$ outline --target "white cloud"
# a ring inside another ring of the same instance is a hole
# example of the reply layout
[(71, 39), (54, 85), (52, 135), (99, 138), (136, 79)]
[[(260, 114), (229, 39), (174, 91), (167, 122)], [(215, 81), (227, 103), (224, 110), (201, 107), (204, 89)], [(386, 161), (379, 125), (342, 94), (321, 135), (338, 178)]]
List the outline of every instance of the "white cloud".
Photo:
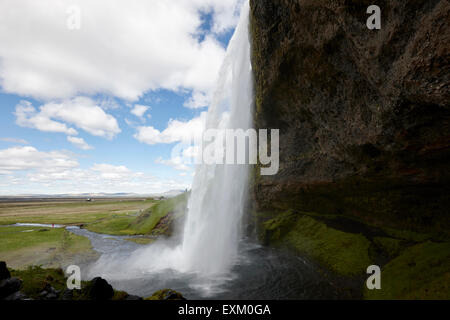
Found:
[(142, 105), (136, 104), (131, 111), (131, 113), (137, 117), (142, 119), (144, 115), (150, 108), (150, 107)]
[(91, 150), (94, 148), (88, 144), (84, 141), (84, 139), (76, 137), (69, 136), (68, 135), (67, 140), (77, 147), (83, 150)]
[(71, 135), (75, 135), (79, 133), (74, 129), (69, 127), (63, 123), (52, 120), (47, 116), (37, 112), (30, 102), (26, 101), (21, 101), (16, 107), (15, 112), (16, 120), (16, 124), (23, 127), (27, 127), (37, 129), (41, 131), (50, 132), (60, 132), (65, 133)]
[(210, 102), (211, 98), (210, 96), (200, 92), (194, 92), (189, 100), (184, 103), (184, 106), (193, 109), (202, 108), (208, 106), (209, 102)]
[(175, 157), (168, 160), (165, 160), (160, 157), (161, 158), (156, 159), (155, 163), (160, 164), (166, 165), (172, 167), (176, 170), (181, 171), (189, 171), (192, 169), (184, 163), (184, 159), (180, 157)]
[(66, 124), (72, 125), (93, 135), (111, 139), (117, 134), (121, 132), (116, 119), (111, 115), (108, 114), (91, 99), (84, 97), (76, 97), (76, 98), (63, 101), (59, 103), (48, 103), (43, 105), (39, 108), (39, 112), (27, 101), (21, 101), (16, 107), (15, 113), (16, 117), (16, 123), (20, 126), (32, 128), (47, 132), (60, 132), (75, 136), (78, 132)]
[(168, 144), (181, 141), (191, 141), (195, 138), (200, 136), (204, 130), (206, 119), (206, 112), (202, 112), (200, 116), (192, 119), (188, 121), (170, 120), (166, 129), (161, 132), (158, 130), (151, 126), (144, 126), (138, 127), (137, 133), (133, 136), (139, 141), (151, 145), (163, 143), (164, 144)]
[(0, 172), (7, 173), (11, 173), (15, 171), (33, 170), (38, 169), (43, 172), (60, 172), (68, 169), (78, 167), (78, 162), (69, 154), (64, 152), (58, 151), (42, 152), (31, 146), (24, 146), (22, 147), (14, 147), (0, 150)]
[(125, 166), (100, 163), (86, 169), (81, 169), (74, 155), (61, 151), (44, 152), (30, 146), (24, 146), (0, 150), (0, 194), (53, 193), (82, 193), (123, 192), (148, 193), (164, 192), (169, 190), (189, 188), (189, 183), (172, 179), (160, 179), (151, 175), (133, 171)]
[[(16, 179), (17, 188), (23, 190), (26, 185), (31, 191), (31, 193), (36, 193), (33, 188), (40, 185), (41, 189), (45, 188), (46, 193), (95, 193), (110, 192), (108, 193), (120, 192), (146, 194), (150, 193), (163, 192), (176, 189), (184, 189), (190, 186), (188, 183), (170, 179), (160, 179), (151, 175), (139, 172), (135, 172), (124, 166), (117, 166), (109, 164), (97, 164), (88, 169), (75, 168), (59, 172), (34, 172), (27, 174), (23, 179)], [(0, 193), (2, 189), (2, 185), (0, 183)], [(16, 178), (9, 176), (10, 180)]]
[(23, 139), (13, 138), (6, 137), (4, 138), (0, 138), (0, 141), (11, 143), (20, 144), (28, 144), (28, 141), (27, 141)]
[[(1, 0), (0, 5), (0, 20), (2, 24), (0, 31), (0, 85), (5, 92), (47, 100), (66, 99), (79, 95), (94, 95), (99, 93), (135, 101), (147, 91), (160, 89), (177, 90), (192, 90), (193, 96), (190, 106), (205, 104), (204, 97), (209, 97), (225, 53), (224, 47), (216, 40), (216, 33), (221, 33), (235, 26), (238, 13), (235, 6), (242, 0), (131, 0), (127, 1), (115, 0), (100, 1), (74, 0)], [(69, 30), (66, 24), (68, 16), (67, 7), (77, 5), (81, 10), (81, 29)], [(204, 34), (202, 28), (201, 12), (212, 12), (213, 22), (213, 34), (208, 34), (199, 42), (199, 36)]]
[(99, 172), (98, 173), (102, 179), (115, 180), (120, 180), (131, 176), (134, 175), (127, 167), (123, 166), (116, 166), (108, 164), (96, 164), (90, 169), (97, 172)]

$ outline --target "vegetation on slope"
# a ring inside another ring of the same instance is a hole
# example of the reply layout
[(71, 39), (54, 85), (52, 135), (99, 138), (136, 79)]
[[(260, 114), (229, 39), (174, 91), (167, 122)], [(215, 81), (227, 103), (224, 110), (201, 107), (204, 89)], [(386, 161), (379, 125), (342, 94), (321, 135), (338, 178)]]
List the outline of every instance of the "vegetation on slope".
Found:
[(96, 254), (92, 249), (90, 241), (87, 238), (75, 235), (64, 229), (60, 228), (17, 227), (0, 227), (0, 260), (7, 261), (12, 268), (22, 268), (34, 264), (49, 267), (58, 267), (64, 264), (68, 264), (75, 259), (88, 259), (96, 256)]
[[(401, 230), (377, 228), (354, 221), (345, 220), (340, 216), (321, 215), (314, 213), (300, 213), (292, 211), (287, 211), (282, 213), (260, 213), (256, 216), (266, 218), (259, 226), (259, 235), (266, 245), (284, 246), (292, 249), (296, 252), (317, 262), (336, 275), (349, 279), (363, 294), (365, 299), (450, 299), (450, 242), (432, 240), (432, 235), (422, 234)], [(368, 290), (364, 283), (368, 276), (365, 269), (372, 264), (379, 265), (381, 269), (381, 290)]]
[(119, 215), (114, 215), (94, 223), (88, 224), (85, 228), (91, 231), (101, 233), (115, 235), (147, 235), (151, 234), (155, 235), (166, 234), (170, 234), (172, 225), (173, 222), (184, 215), (187, 203), (188, 194), (185, 193), (181, 195), (157, 202), (137, 216)]
[(25, 227), (7, 226), (7, 224), (18, 223), (33, 223), (70, 225), (77, 224), (91, 231), (104, 234), (119, 235), (145, 235), (149, 237), (128, 239), (140, 244), (148, 244), (154, 241), (154, 237), (160, 235), (170, 235), (175, 221), (183, 216), (186, 208), (188, 194), (183, 194), (177, 197), (159, 201), (151, 200), (124, 200), (89, 202), (76, 200), (72, 202), (16, 203), (0, 203), (0, 229), (0, 260), (5, 260), (14, 268), (25, 268), (31, 265), (41, 265), (47, 267), (61, 267), (75, 261), (94, 259), (97, 255), (92, 249), (90, 242), (87, 238), (76, 235), (62, 228)]
[(385, 265), (382, 269), (382, 275), (381, 290), (364, 290), (364, 297), (370, 299), (450, 299), (450, 243), (437, 243), (428, 241), (407, 248), (397, 257)]
[(154, 201), (152, 200), (138, 200), (134, 199), (130, 200), (126, 199), (120, 200), (100, 200), (89, 202), (78, 200), (59, 202), (12, 202), (0, 203), (0, 225), (8, 225), (18, 223), (31, 223), (52, 224), (75, 225), (90, 223), (115, 215), (132, 214), (148, 208)]
[(265, 237), (265, 241), (274, 244), (279, 244), (284, 243), (302, 254), (307, 255), (321, 263), (333, 271), (339, 274), (349, 276), (362, 274), (371, 263), (369, 252), (370, 241), (361, 234), (355, 234), (343, 232), (329, 227), (325, 224), (308, 216), (298, 216), (291, 212), (286, 212), (264, 223)]
[[(24, 270), (16, 270), (10, 269), (11, 277), (16, 277), (22, 280), (22, 285), (20, 289), (20, 292), (24, 293), (27, 297), (36, 300), (45, 299), (43, 292), (48, 290), (51, 286), (56, 294), (53, 300), (92, 300), (96, 298), (93, 294), (92, 289), (94, 284), (93, 281), (81, 281), (81, 290), (70, 290), (70, 294), (67, 296), (67, 278), (62, 269), (56, 268), (45, 269), (39, 266), (31, 266)], [(154, 293), (151, 297), (145, 300), (174, 300), (185, 299), (177, 292), (169, 289), (165, 289)], [(136, 301), (140, 297), (130, 296), (127, 292), (115, 290), (113, 288), (112, 294), (108, 300), (127, 300), (131, 298)], [(108, 284), (105, 281), (106, 287)]]

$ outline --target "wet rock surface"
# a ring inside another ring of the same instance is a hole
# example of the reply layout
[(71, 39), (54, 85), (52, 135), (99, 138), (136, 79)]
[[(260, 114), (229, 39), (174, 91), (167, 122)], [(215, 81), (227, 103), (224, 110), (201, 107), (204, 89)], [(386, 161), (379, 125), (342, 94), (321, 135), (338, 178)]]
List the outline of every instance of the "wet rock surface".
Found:
[(444, 0), (394, 1), (378, 1), (382, 16), (382, 30), (369, 30), (366, 25), (368, 1), (264, 0), (251, 0), (252, 61), (255, 78), (256, 124), (258, 128), (280, 129), (280, 172), (274, 176), (256, 176), (253, 195), (257, 211), (292, 209), (353, 217), (370, 224), (427, 232), (439, 232), (449, 237), (450, 223), (446, 213), (450, 205), (448, 195), (450, 171), (450, 103), (450, 53), (449, 40), (450, 3)]

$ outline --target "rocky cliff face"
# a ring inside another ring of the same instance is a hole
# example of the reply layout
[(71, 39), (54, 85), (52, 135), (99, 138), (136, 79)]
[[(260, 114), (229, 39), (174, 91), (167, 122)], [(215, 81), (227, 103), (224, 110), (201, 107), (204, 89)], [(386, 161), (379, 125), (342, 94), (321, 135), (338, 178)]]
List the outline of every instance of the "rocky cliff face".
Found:
[[(256, 111), (256, 127), (280, 129), (280, 172), (274, 176), (256, 176), (253, 195), (257, 211), (282, 211), (288, 209), (300, 212), (311, 212), (346, 216), (374, 226), (398, 228), (422, 232), (435, 232), (448, 239), (450, 227), (449, 209), (450, 145), (450, 67), (450, 5), (448, 0), (387, 1), (325, 0), (251, 0), (252, 61), (255, 77)], [(366, 8), (375, 3), (381, 8), (382, 30), (368, 30)]]

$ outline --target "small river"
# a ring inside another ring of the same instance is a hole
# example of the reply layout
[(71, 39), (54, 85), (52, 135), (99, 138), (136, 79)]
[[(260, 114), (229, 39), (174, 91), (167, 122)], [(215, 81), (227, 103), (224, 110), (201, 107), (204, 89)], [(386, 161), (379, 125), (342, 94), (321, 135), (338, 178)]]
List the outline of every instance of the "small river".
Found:
[[(173, 270), (166, 270), (156, 273), (148, 273), (142, 272), (139, 276), (123, 277), (118, 278), (106, 274), (100, 275), (108, 280), (115, 289), (123, 290), (131, 294), (146, 297), (152, 295), (155, 291), (165, 288), (170, 288), (180, 292), (188, 299), (318, 299), (336, 299), (340, 296), (336, 289), (327, 281), (314, 265), (299, 257), (285, 252), (260, 246), (245, 238), (240, 244), (240, 258), (235, 264), (230, 274), (225, 278), (217, 279), (217, 284), (214, 289), (205, 291), (203, 286), (194, 275), (180, 273)], [(126, 261), (134, 251), (142, 248), (145, 246), (126, 240), (126, 236), (116, 236), (100, 234), (76, 227), (67, 227), (67, 229), (75, 234), (89, 238), (95, 251), (107, 255), (113, 256), (120, 261)], [(90, 265), (80, 266), (89, 270)], [(97, 274), (90, 274), (89, 277), (99, 276)]]

